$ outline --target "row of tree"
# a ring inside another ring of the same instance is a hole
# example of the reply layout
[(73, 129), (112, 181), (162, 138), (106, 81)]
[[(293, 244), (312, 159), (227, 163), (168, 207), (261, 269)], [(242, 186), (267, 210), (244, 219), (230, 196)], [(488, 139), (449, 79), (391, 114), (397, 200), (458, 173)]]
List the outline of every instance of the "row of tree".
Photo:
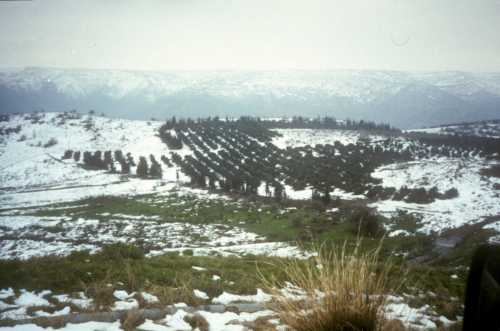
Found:
[[(333, 145), (306, 146), (282, 150), (270, 142), (265, 136), (250, 135), (242, 130), (225, 125), (217, 126), (220, 121), (213, 121), (197, 122), (188, 128), (184, 123), (180, 127), (174, 126), (174, 122), (168, 123), (168, 130), (175, 130), (177, 139), (181, 140), (194, 153), (183, 158), (178, 155), (172, 159), (191, 180), (192, 185), (230, 192), (237, 192), (245, 194), (257, 194), (260, 188), (265, 190), (265, 194), (280, 199), (286, 196), (285, 184), (296, 190), (301, 190), (307, 187), (312, 188), (315, 196), (320, 196), (327, 202), (330, 198), (330, 194), (336, 187), (351, 192), (363, 193), (369, 183), (374, 183), (370, 175), (374, 168), (382, 164), (394, 162), (396, 160), (408, 160), (413, 157), (409, 151), (401, 152), (401, 147), (396, 143), (372, 146), (366, 143), (343, 145), (337, 142)], [(254, 124), (259, 122), (247, 120)], [(242, 123), (246, 120), (232, 123)]]
[(404, 186), (397, 190), (393, 187), (384, 187), (377, 185), (369, 189), (366, 194), (367, 197), (372, 200), (385, 200), (390, 199), (398, 201), (403, 201), (411, 203), (424, 204), (432, 203), (437, 199), (442, 200), (455, 198), (459, 196), (459, 191), (455, 188), (451, 188), (442, 193), (435, 186), (429, 189), (426, 189), (422, 187), (418, 188), (409, 188)]
[[(121, 150), (111, 151), (96, 151), (92, 152), (84, 150), (83, 155), (80, 151), (66, 150), (62, 158), (65, 159), (72, 159), (78, 163), (82, 157), (83, 167), (88, 170), (106, 170), (112, 173), (131, 174), (131, 167), (136, 167), (136, 175), (141, 178), (162, 178), (162, 169), (161, 165), (152, 154), (149, 157), (150, 166), (146, 157), (140, 156), (137, 166), (130, 152), (125, 155)], [(174, 166), (166, 156), (162, 155), (161, 159), (166, 166), (170, 167)], [(116, 163), (120, 164), (120, 171), (117, 170)]]
[(191, 180), (192, 185), (230, 192), (253, 194), (265, 189), (265, 194), (280, 199), (286, 196), (285, 187), (289, 186), (295, 190), (311, 189), (313, 197), (327, 201), (331, 200), (331, 194), (336, 188), (359, 194), (371, 194), (373, 198), (399, 198), (420, 203), (457, 196), (454, 191), (440, 193), (435, 190), (413, 189), (407, 191), (403, 188), (398, 192), (377, 192), (375, 188), (379, 181), (370, 176), (376, 167), (391, 163), (440, 156), (468, 158), (472, 155), (480, 155), (483, 151), (460, 146), (432, 144), (427, 144), (417, 139), (403, 139), (399, 136), (395, 135), (376, 141), (361, 140), (357, 143), (344, 145), (339, 142), (332, 144), (296, 147), (281, 149), (272, 144), (269, 135), (259, 133), (262, 128), (257, 130), (253, 128), (262, 124), (257, 120), (249, 118), (227, 123), (218, 119), (178, 122), (174, 120), (167, 122), (160, 131), (160, 136), (165, 132), (175, 132), (175, 138), (194, 152), (184, 157), (174, 154), (172, 160)]

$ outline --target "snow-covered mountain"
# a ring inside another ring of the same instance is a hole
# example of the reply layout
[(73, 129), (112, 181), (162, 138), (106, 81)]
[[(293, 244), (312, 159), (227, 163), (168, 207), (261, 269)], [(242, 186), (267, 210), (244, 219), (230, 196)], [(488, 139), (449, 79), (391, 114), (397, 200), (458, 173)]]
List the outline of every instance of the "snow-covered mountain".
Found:
[(26, 112), (43, 109), (53, 111), (61, 111), (75, 109), (85, 113), (91, 109), (113, 116), (136, 119), (163, 118), (174, 115), (183, 117), (256, 115), (261, 116), (326, 115), (387, 122), (403, 128), (413, 128), (455, 122), (500, 118), (500, 73), (468, 73), (460, 72), (416, 73), (392, 71), (361, 71), (345, 70), (323, 71), (250, 71), (180, 72), (145, 72), (133, 71), (27, 68), (20, 70), (5, 70), (0, 73), (0, 113), (13, 112)]

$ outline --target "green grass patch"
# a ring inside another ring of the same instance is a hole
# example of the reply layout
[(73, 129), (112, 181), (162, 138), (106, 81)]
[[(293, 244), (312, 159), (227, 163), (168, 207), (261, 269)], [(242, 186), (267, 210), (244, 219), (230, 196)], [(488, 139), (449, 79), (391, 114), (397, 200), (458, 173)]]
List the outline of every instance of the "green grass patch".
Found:
[[(66, 257), (49, 257), (33, 258), (27, 261), (9, 260), (0, 261), (0, 288), (25, 288), (31, 290), (51, 289), (57, 292), (68, 293), (102, 287), (114, 287), (119, 284), (129, 291), (146, 290), (152, 288), (180, 288), (199, 289), (208, 293), (212, 296), (219, 295), (224, 289), (233, 293), (250, 294), (255, 294), (255, 290), (259, 285), (259, 278), (257, 270), (264, 274), (274, 273), (280, 276), (279, 263), (280, 259), (253, 256), (237, 257), (209, 257), (183, 256), (173, 253), (151, 258), (144, 258), (142, 251), (134, 246), (122, 244), (114, 244), (93, 255), (86, 252), (75, 252)], [(221, 276), (221, 281), (212, 280), (213, 275)], [(205, 271), (196, 271), (193, 266), (205, 268)]]

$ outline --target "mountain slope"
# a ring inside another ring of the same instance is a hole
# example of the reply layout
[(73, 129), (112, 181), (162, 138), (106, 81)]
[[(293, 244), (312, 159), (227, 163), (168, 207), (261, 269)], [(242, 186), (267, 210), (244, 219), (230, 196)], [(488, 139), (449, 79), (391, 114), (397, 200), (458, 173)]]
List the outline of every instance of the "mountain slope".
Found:
[(35, 110), (64, 111), (74, 109), (85, 112), (92, 109), (113, 116), (135, 119), (164, 118), (174, 115), (186, 117), (255, 115), (262, 116), (291, 116), (296, 115), (319, 116), (328, 115), (343, 118), (364, 119), (389, 122), (402, 128), (413, 128), (462, 121), (471, 121), (500, 118), (500, 75), (456, 72), (434, 73), (415, 73), (388, 71), (351, 71), (347, 70), (325, 71), (234, 72), (228, 71), (206, 72), (148, 72), (97, 70), (28, 68), (0, 72), (0, 113), (15, 112), (29, 112)]

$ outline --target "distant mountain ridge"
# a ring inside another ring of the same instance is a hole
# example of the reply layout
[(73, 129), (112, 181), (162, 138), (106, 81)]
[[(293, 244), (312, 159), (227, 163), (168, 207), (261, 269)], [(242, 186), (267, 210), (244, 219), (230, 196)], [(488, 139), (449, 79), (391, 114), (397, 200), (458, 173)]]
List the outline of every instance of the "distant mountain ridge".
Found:
[(24, 68), (26, 69), (0, 71), (0, 113), (15, 112), (28, 112), (36, 110), (61, 111), (76, 109), (82, 112), (92, 110), (112, 116), (136, 119), (163, 118), (172, 116), (189, 117), (254, 115), (259, 116), (334, 116), (340, 118), (364, 119), (379, 122), (386, 122), (401, 128), (415, 128), (464, 121), (475, 121), (500, 118), (500, 73), (438, 72), (419, 73), (396, 71), (376, 71), (342, 70), (320, 71), (216, 71), (212, 72), (194, 71), (131, 71), (41, 68)]

